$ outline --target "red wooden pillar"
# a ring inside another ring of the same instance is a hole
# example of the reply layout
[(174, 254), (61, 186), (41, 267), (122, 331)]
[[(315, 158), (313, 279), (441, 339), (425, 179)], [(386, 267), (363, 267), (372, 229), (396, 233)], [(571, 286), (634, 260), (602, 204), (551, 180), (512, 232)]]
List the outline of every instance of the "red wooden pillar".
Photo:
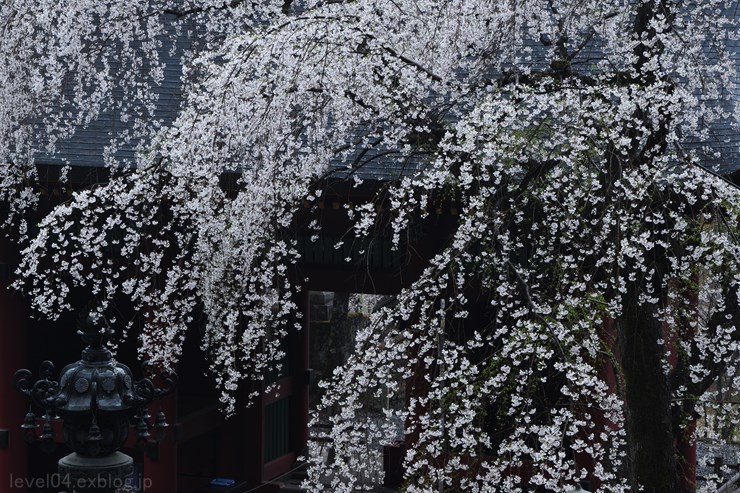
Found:
[(696, 491), (697, 480), (696, 471), (697, 452), (695, 435), (696, 427), (696, 420), (694, 419), (689, 422), (687, 427), (677, 441), (677, 452), (679, 457), (680, 479), (682, 489), (687, 492)]
[[(674, 439), (678, 462), (679, 483), (684, 492), (696, 491), (697, 478), (696, 473), (697, 452), (695, 435), (696, 429), (696, 419), (691, 419), (679, 436)], [(666, 339), (665, 343), (670, 352), (667, 358), (668, 365), (675, 371), (679, 366), (679, 356), (681, 349), (682, 338), (686, 341), (690, 341), (696, 336), (694, 331), (688, 323), (685, 328), (686, 334), (679, 334), (664, 323), (663, 330)], [(688, 295), (688, 302), (695, 310), (699, 303), (696, 289), (687, 289)], [(669, 284), (668, 289), (680, 292), (682, 286), (677, 282)], [(695, 272), (691, 277), (693, 286), (697, 286), (702, 283)]]
[[(696, 431), (697, 421), (695, 418), (690, 420), (684, 432), (678, 441), (677, 448), (679, 455), (683, 463), (683, 474), (681, 478), (681, 484), (685, 491), (696, 491), (697, 481), (697, 454)], [(693, 307), (699, 307), (699, 296), (698, 289), (694, 289), (691, 294), (691, 303)], [(700, 275), (695, 271), (692, 275), (693, 286), (698, 286), (700, 283)], [(692, 340), (695, 336), (695, 331), (689, 324), (689, 336)], [(677, 354), (679, 351), (673, 351)]]
[(28, 491), (24, 485), (27, 478), (27, 449), (20, 426), (28, 409), (26, 399), (14, 390), (12, 383), (12, 377), (15, 371), (27, 367), (26, 312), (25, 302), (22, 297), (8, 288), (11, 274), (14, 270), (17, 251), (14, 244), (5, 238), (0, 236), (0, 492), (22, 493)]
[[(609, 318), (603, 319), (602, 331), (602, 335), (604, 343), (614, 356), (616, 362), (621, 359), (619, 347), (617, 341), (617, 330), (614, 319)], [(601, 432), (615, 429), (616, 425), (611, 421), (607, 419), (602, 411), (597, 409), (589, 411), (597, 429), (594, 433), (585, 433), (580, 438), (585, 441), (592, 440), (597, 440)], [(577, 465), (581, 468), (585, 468), (588, 472), (587, 479), (589, 483), (588, 491), (594, 491), (601, 487), (601, 482), (594, 474), (595, 463), (592, 457), (586, 454), (576, 454), (575, 460)], [(604, 358), (599, 369), (599, 374), (602, 379), (608, 386), (610, 391), (616, 393), (618, 388), (617, 383), (617, 379), (613, 363), (609, 358)], [(601, 444), (608, 447), (611, 444)]]
[(241, 450), (243, 454), (240, 461), (244, 466), (244, 474), (251, 486), (256, 486), (262, 483), (263, 479), (264, 449), (264, 431), (263, 427), (264, 417), (264, 407), (262, 403), (262, 396), (259, 396), (245, 411), (242, 416), (244, 420), (238, 429), (243, 433), (239, 438), (244, 441), (246, 447)]
[(290, 428), (291, 434), (291, 447), (297, 455), (302, 453), (307, 445), (308, 437), (310, 357), (310, 304), (309, 293), (305, 288), (296, 296), (299, 309), (302, 313), (301, 331), (295, 334), (293, 348), (294, 354), (290, 356), (293, 361), (293, 388), (291, 424)]
[[(154, 447), (151, 443), (144, 457), (143, 476), (142, 482), (145, 492), (154, 493), (177, 493), (177, 443), (171, 426), (162, 441)], [(154, 414), (160, 410), (164, 411), (169, 424), (177, 423), (177, 391), (159, 401), (155, 401), (150, 407), (150, 413)]]

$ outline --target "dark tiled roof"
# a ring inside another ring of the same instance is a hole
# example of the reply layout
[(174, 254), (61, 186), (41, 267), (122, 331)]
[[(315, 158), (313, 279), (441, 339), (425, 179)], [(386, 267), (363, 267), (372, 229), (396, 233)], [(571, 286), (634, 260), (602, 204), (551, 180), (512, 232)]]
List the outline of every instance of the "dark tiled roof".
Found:
[[(59, 141), (53, 154), (39, 152), (36, 156), (36, 162), (41, 165), (62, 165), (67, 164), (83, 167), (102, 167), (106, 147), (110, 145), (113, 136), (120, 138), (125, 134), (130, 134), (134, 130), (130, 119), (124, 123), (119, 112), (113, 111), (101, 112), (98, 118), (83, 126), (77, 126), (72, 137)], [(182, 90), (181, 77), (182, 73), (181, 58), (184, 52), (191, 48), (192, 40), (188, 35), (184, 34), (176, 37), (174, 48), (171, 52), (171, 40), (166, 39), (173, 34), (169, 32), (158, 51), (160, 62), (164, 63), (164, 76), (160, 85), (149, 83), (157, 98), (155, 113), (155, 120), (161, 120), (165, 125), (177, 118), (182, 98)], [(120, 163), (133, 164), (139, 139), (134, 138), (120, 144), (115, 156)], [(111, 60), (109, 64), (111, 73), (116, 73), (119, 64), (117, 60)], [(43, 147), (43, 139), (40, 138), (39, 147)], [(71, 93), (66, 95), (71, 98)]]
[[(127, 124), (120, 121), (119, 115), (108, 112), (86, 126), (78, 128), (73, 137), (59, 142), (56, 153), (52, 155), (42, 153), (38, 154), (36, 160), (38, 164), (53, 165), (67, 164), (83, 167), (102, 167), (105, 147), (109, 145), (111, 137), (128, 129)], [(333, 177), (344, 178), (355, 175), (363, 179), (380, 180), (393, 180), (423, 168), (427, 162), (425, 154), (415, 154), (410, 157), (401, 155), (393, 149), (376, 147), (368, 149), (353, 151), (350, 155), (335, 159), (331, 164)], [(740, 172), (740, 135), (736, 121), (726, 120), (709, 127), (709, 140), (687, 139), (687, 147), (697, 150), (707, 167), (723, 175)], [(181, 73), (180, 58), (184, 50), (189, 48), (190, 40), (184, 35), (177, 39), (177, 49), (171, 54), (166, 42), (158, 55), (166, 63), (165, 76), (161, 86), (155, 88), (158, 98), (155, 115), (157, 119), (162, 119), (165, 124), (174, 120), (178, 112), (181, 100)], [(575, 68), (582, 69), (590, 66), (602, 56), (598, 46), (590, 45), (581, 51), (574, 61)], [(546, 51), (540, 42), (535, 41), (526, 44), (532, 49), (532, 68), (539, 69), (545, 68)], [(133, 163), (137, 141), (133, 140), (120, 146), (115, 156), (122, 163)], [(727, 98), (723, 103), (724, 109), (735, 114), (733, 106), (740, 103), (740, 76), (736, 77), (733, 98)], [(736, 65), (740, 74), (740, 41), (730, 41), (729, 46)], [(711, 153), (702, 152), (706, 147)]]

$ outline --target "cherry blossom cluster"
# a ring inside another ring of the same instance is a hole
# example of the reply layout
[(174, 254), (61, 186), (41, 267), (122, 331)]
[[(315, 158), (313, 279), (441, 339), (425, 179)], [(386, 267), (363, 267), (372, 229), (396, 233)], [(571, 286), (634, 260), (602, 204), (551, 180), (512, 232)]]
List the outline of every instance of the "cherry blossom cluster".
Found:
[[(345, 208), (355, 237), (378, 235), (385, 203), (391, 205), (389, 237), (399, 250), (440, 200), (454, 201), (459, 213), (455, 230), (412, 285), (371, 315), (371, 324), (358, 335), (355, 355), (329, 379), (319, 413), (332, 412), (330, 429), (319, 439), (333, 450), (326, 455), (314, 447), (309, 454), (309, 491), (349, 492), (378, 471), (368, 458), (397, 438), (397, 423), (404, 423), (406, 491), (527, 492), (534, 486), (565, 492), (589, 477), (604, 491), (632, 490), (630, 417), (620, 340), (640, 323), (661, 329), (655, 357), (666, 381), (674, 382), (666, 410), (688, 434), (697, 420), (712, 429), (719, 418), (738, 424), (738, 406), (718, 399), (710, 384), (721, 373), (737, 388), (738, 317), (740, 191), (707, 168), (707, 158), (727, 158), (716, 128), (738, 130), (737, 85), (737, 1), (529, 0), (523, 2), (416, 0), (324, 1), (15, 1), (0, 5), (0, 199), (9, 206), (8, 224), (18, 225), (25, 248), (16, 283), (40, 313), (51, 318), (70, 308), (71, 292), (85, 289), (110, 314), (125, 300), (138, 316), (116, 321), (128, 331), (136, 327), (142, 354), (165, 366), (177, 363), (185, 337), (195, 337), (197, 319), (206, 321), (201, 338), (227, 413), (235, 412), (237, 387), (247, 380), (260, 381), (284, 359), (282, 340), (300, 325), (296, 296), (303, 280), (290, 276), (299, 258), (295, 228), (297, 209), (318, 204), (327, 179), (367, 180), (363, 169), (381, 160), (390, 177), (376, 198)], [(121, 125), (101, 157), (111, 174), (105, 182), (77, 192), (41, 219), (36, 234), (21, 216), (37, 205), (35, 158), (49, 154), (91, 122), (111, 114)], [(160, 88), (172, 57), (181, 65), (182, 104), (173, 122), (158, 114)], [(374, 397), (404, 393), (408, 404), (378, 419), (367, 410)], [(484, 311), (487, 322), (478, 326), (471, 321), (471, 310)], [(137, 158), (127, 162), (118, 151), (134, 145)]]

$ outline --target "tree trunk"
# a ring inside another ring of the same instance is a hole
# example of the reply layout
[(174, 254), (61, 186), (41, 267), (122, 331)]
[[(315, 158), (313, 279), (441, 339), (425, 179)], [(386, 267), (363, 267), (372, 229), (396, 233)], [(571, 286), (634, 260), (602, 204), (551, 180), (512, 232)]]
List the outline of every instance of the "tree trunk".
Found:
[(630, 478), (633, 488), (637, 491), (637, 485), (643, 486), (645, 491), (659, 493), (673, 493), (679, 491), (676, 455), (673, 439), (669, 388), (667, 378), (663, 371), (661, 357), (663, 350), (657, 340), (662, 337), (662, 326), (655, 316), (655, 305), (638, 306), (637, 295), (633, 291), (632, 296), (627, 296), (623, 314), (619, 321), (619, 341), (625, 382), (626, 424)]

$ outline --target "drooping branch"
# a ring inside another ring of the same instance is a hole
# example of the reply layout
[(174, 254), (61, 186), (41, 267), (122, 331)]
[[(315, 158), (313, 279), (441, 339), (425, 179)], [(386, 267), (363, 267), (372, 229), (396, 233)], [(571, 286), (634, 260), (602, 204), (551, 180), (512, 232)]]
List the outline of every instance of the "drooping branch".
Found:
[[(186, 17), (191, 15), (210, 11), (232, 9), (237, 7), (247, 0), (232, 0), (219, 5), (212, 5), (204, 7), (194, 7), (187, 9), (177, 9), (167, 8), (162, 10), (162, 14), (168, 15), (172, 15), (178, 18)], [(291, 2), (289, 1), (284, 2), (289, 6)]]

